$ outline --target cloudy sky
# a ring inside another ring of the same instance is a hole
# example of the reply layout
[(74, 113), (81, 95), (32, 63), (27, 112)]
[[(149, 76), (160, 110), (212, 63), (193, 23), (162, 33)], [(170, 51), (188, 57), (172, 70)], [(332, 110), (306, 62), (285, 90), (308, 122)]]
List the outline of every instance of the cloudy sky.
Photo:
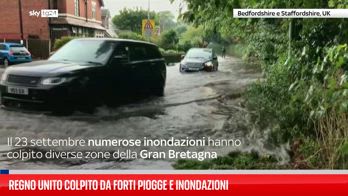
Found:
[[(129, 8), (133, 9), (138, 7), (147, 10), (148, 8), (148, 0), (104, 0), (105, 6), (107, 8), (110, 10), (112, 16), (113, 16), (119, 13), (119, 11), (125, 8)], [(159, 11), (170, 11), (177, 17), (179, 13), (179, 8), (183, 0), (176, 0), (172, 3), (171, 4), (169, 0), (150, 0), (150, 10), (158, 12)]]

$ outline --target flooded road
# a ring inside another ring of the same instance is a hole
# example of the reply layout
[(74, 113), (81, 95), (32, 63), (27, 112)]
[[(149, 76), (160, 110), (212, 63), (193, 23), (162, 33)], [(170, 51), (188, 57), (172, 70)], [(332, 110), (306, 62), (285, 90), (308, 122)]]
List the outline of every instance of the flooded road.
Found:
[[(12, 149), (6, 146), (8, 137), (47, 138), (123, 138), (168, 138), (172, 137), (179, 138), (199, 138), (203, 137), (241, 139), (242, 145), (238, 147), (215, 148), (211, 147), (199, 147), (195, 150), (216, 151), (220, 156), (236, 150), (245, 151), (256, 150), (262, 153), (270, 153), (286, 158), (287, 154), (284, 149), (268, 145), (266, 141), (255, 129), (248, 119), (248, 112), (241, 105), (241, 94), (249, 84), (261, 78), (261, 74), (252, 70), (245, 69), (241, 60), (230, 57), (223, 59), (219, 59), (220, 63), (219, 71), (210, 73), (204, 72), (180, 74), (178, 65), (167, 67), (167, 82), (165, 96), (151, 98), (116, 108), (110, 108), (104, 107), (98, 108), (97, 113), (92, 115), (79, 113), (69, 116), (61, 117), (49, 116), (42, 114), (33, 114), (7, 111), (0, 109), (0, 152), (5, 153)], [(157, 160), (145, 159), (115, 161), (87, 160), (79, 161), (57, 160), (26, 161), (10, 160), (3, 156), (0, 160), (0, 168), (13, 169), (171, 169), (175, 160)], [(103, 151), (114, 151), (115, 147), (97, 149)], [(48, 149), (43, 148), (38, 150), (47, 151)], [(54, 150), (67, 150), (58, 148)]]

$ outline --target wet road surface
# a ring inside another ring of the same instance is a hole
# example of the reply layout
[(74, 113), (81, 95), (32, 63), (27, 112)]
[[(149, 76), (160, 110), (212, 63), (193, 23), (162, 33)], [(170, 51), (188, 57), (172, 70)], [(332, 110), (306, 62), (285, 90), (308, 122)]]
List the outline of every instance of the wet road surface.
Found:
[[(208, 137), (217, 138), (240, 139), (243, 145), (237, 147), (197, 147), (199, 151), (217, 151), (219, 156), (237, 150), (245, 151), (256, 150), (262, 153), (270, 153), (287, 156), (284, 148), (276, 148), (267, 144), (266, 140), (256, 133), (254, 126), (248, 121), (248, 112), (240, 106), (241, 101), (241, 94), (249, 84), (261, 78), (261, 74), (253, 70), (245, 69), (241, 60), (233, 57), (229, 57), (225, 59), (219, 59), (220, 63), (219, 72), (180, 73), (177, 65), (167, 67), (167, 83), (164, 97), (155, 97), (116, 108), (100, 107), (94, 115), (77, 113), (70, 116), (58, 117), (34, 113), (33, 114), (7, 111), (0, 109), (0, 152), (5, 153), (12, 149), (6, 146), (7, 138), (17, 136), (31, 138), (89, 138), (141, 138), (145, 137), (154, 138), (183, 138), (187, 137), (194, 138)], [(0, 168), (17, 169), (171, 169), (174, 160), (162, 160), (140, 159), (128, 161), (103, 161), (99, 160), (89, 161), (48, 160), (36, 161), (22, 161), (10, 160), (3, 156), (0, 160)], [(116, 147), (100, 148), (89, 149), (91, 150), (114, 151)], [(158, 147), (145, 147), (149, 150), (158, 150)], [(192, 150), (192, 148), (184, 148), (180, 150)], [(68, 149), (57, 148), (56, 151)], [(50, 150), (43, 148), (34, 150)], [(90, 150), (86, 149), (73, 148), (81, 150)]]

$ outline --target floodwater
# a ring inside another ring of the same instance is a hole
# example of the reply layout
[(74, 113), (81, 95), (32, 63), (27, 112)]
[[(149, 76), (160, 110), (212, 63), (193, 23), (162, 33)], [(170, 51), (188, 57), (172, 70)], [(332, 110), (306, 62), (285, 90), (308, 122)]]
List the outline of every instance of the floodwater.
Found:
[[(36, 113), (28, 113), (0, 110), (0, 158), (0, 168), (13, 169), (151, 169), (171, 169), (175, 159), (156, 159), (148, 158), (106, 160), (102, 159), (88, 160), (90, 159), (78, 160), (61, 159), (53, 160), (28, 160), (24, 161), (6, 158), (7, 152), (20, 150), (27, 151), (33, 150), (45, 152), (49, 150), (62, 151), (94, 151), (113, 152), (117, 150), (125, 150), (129, 148), (107, 147), (53, 147), (49, 148), (45, 147), (27, 148), (20, 149), (7, 146), (7, 137), (23, 137), (36, 139), (43, 138), (65, 139), (69, 138), (92, 139), (141, 139), (145, 137), (156, 139), (174, 138), (181, 139), (199, 139), (203, 137), (215, 139), (232, 139), (241, 141), (241, 146), (228, 146), (220, 147), (204, 146), (175, 148), (179, 151), (215, 151), (220, 156), (232, 151), (248, 151), (255, 150), (261, 153), (273, 154), (283, 160), (287, 159), (286, 147), (276, 147), (267, 143), (267, 138), (249, 122), (249, 114), (242, 106), (241, 94), (249, 84), (261, 78), (261, 74), (251, 69), (246, 69), (240, 59), (229, 57), (225, 59), (219, 59), (220, 65), (218, 72), (179, 73), (178, 65), (167, 67), (167, 83), (164, 97), (152, 97), (144, 100), (114, 108), (100, 107), (95, 114), (76, 113), (70, 116), (59, 117)], [(144, 147), (140, 149), (130, 149), (138, 152), (144, 149), (151, 151), (165, 151), (173, 147)]]

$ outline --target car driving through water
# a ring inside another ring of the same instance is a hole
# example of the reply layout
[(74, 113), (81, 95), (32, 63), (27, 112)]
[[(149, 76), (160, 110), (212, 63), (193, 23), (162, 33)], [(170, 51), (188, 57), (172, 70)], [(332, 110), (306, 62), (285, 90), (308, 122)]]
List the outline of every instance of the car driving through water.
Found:
[(70, 41), (47, 60), (34, 62), (8, 67), (4, 72), (1, 78), (0, 88), (1, 96), (1, 104), (8, 108), (40, 109), (57, 111), (77, 109), (81, 107), (89, 106), (93, 106), (104, 103), (111, 104), (116, 104), (122, 97), (133, 96), (138, 96), (141, 94), (150, 94), (159, 96), (163, 96), (165, 87), (166, 77), (166, 69), (165, 62), (157, 46), (150, 43), (130, 40), (112, 39), (83, 38)]
[(214, 49), (206, 48), (191, 48), (184, 57), (180, 63), (179, 71), (181, 72), (190, 71), (203, 71), (201, 70), (210, 71), (217, 71), (218, 69), (219, 64), (218, 63), (218, 59), (216, 53), (212, 50)]

